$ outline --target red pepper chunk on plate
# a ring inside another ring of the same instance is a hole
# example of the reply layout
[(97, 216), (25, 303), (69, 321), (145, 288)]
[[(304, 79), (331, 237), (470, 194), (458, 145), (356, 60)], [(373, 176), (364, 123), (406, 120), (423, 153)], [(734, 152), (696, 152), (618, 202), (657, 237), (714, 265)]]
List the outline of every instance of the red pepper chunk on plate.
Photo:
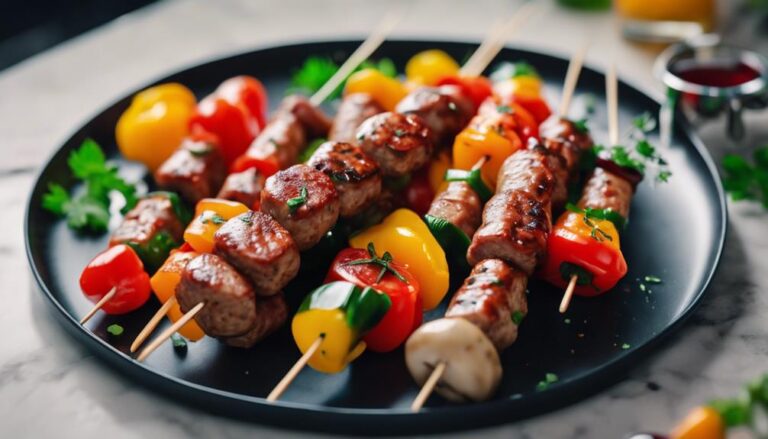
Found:
[(370, 287), (388, 296), (391, 301), (391, 306), (379, 323), (370, 330), (363, 338), (369, 349), (375, 352), (385, 352), (392, 351), (405, 342), (412, 332), (421, 325), (423, 316), (423, 306), (418, 282), (405, 266), (393, 260), (387, 254), (379, 257), (372, 248), (366, 249), (346, 248), (337, 255), (332, 264), (325, 281), (327, 283), (335, 281), (346, 281), (361, 287)]
[(104, 251), (91, 260), (80, 275), (80, 286), (83, 293), (89, 301), (96, 303), (100, 300), (115, 287), (117, 293), (100, 308), (108, 314), (124, 314), (132, 311), (142, 306), (148, 299), (151, 292), (150, 279), (141, 260), (132, 248), (123, 244), (119, 244)]

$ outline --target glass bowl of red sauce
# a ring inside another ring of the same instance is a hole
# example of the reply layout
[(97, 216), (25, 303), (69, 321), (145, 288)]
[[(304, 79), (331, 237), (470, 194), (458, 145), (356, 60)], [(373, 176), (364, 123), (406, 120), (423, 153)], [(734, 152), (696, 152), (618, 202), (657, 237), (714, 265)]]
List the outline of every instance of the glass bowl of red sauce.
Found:
[(727, 128), (730, 138), (741, 139), (745, 131), (742, 120), (742, 112), (747, 109), (764, 109), (768, 104), (768, 60), (756, 52), (724, 44), (717, 35), (702, 35), (691, 40), (671, 46), (660, 55), (654, 68), (656, 74), (668, 88), (668, 106), (678, 106), (692, 120), (699, 118), (711, 118), (726, 114), (728, 118)]

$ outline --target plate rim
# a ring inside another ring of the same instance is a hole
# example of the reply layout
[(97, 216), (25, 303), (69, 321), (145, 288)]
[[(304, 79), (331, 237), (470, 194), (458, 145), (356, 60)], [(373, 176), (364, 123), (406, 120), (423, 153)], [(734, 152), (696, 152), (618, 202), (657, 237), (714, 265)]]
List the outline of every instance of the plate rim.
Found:
[[(700, 304), (720, 266), (727, 234), (728, 218), (726, 198), (719, 172), (709, 151), (682, 113), (676, 112), (674, 121), (698, 154), (715, 186), (719, 211), (717, 235), (710, 264), (701, 280), (701, 287), (682, 310), (652, 339), (633, 347), (624, 354), (598, 366), (598, 371), (589, 373), (592, 383), (585, 383), (585, 373), (572, 379), (559, 381), (545, 392), (526, 396), (533, 408), (509, 414), (515, 399), (509, 398), (474, 403), (426, 407), (416, 414), (405, 408), (370, 408), (336, 407), (280, 400), (270, 404), (265, 398), (226, 391), (191, 382), (152, 368), (121, 352), (80, 324), (48, 288), (36, 264), (30, 238), (30, 218), (33, 209), (40, 208), (32, 204), (52, 163), (65, 152), (63, 146), (82, 134), (84, 127), (114, 106), (128, 99), (142, 89), (188, 71), (264, 51), (318, 45), (332, 45), (359, 44), (363, 39), (324, 39), (280, 40), (196, 62), (187, 63), (174, 70), (169, 70), (144, 83), (139, 89), (110, 101), (77, 125), (45, 160), (36, 175), (26, 202), (23, 230), (27, 260), (37, 286), (68, 333), (82, 342), (102, 360), (118, 365), (120, 372), (147, 388), (147, 383), (138, 378), (142, 375), (171, 385), (169, 389), (150, 388), (155, 395), (187, 394), (191, 401), (172, 400), (177, 403), (191, 403), (199, 409), (245, 419), (255, 423), (299, 429), (350, 434), (434, 433), (458, 428), (462, 429), (506, 423), (551, 412), (603, 391), (610, 385), (619, 382), (632, 363), (669, 340), (669, 336), (680, 328)], [(477, 43), (468, 39), (428, 38), (405, 38), (389, 38), (385, 43), (417, 43), (472, 45)], [(555, 51), (524, 45), (505, 45), (502, 49), (545, 56), (563, 61), (568, 61)], [(635, 81), (619, 78), (619, 82), (660, 105), (658, 94), (638, 85)], [(381, 421), (383, 419), (396, 419), (404, 422), (380, 425), (377, 431), (371, 431), (365, 420)], [(348, 425), (328, 425), (321, 417), (330, 414), (341, 417)], [(226, 411), (217, 410), (216, 406), (202, 405), (202, 400), (214, 397)], [(250, 409), (231, 413), (227, 407), (233, 403), (249, 405)], [(306, 424), (298, 425), (290, 419), (291, 414), (307, 416)], [(605, 76), (604, 68), (585, 62), (584, 67)], [(506, 414), (505, 420), (483, 423), (482, 419), (494, 419)], [(437, 419), (454, 421), (435, 425)], [(254, 411), (263, 411), (257, 417), (252, 417)]]

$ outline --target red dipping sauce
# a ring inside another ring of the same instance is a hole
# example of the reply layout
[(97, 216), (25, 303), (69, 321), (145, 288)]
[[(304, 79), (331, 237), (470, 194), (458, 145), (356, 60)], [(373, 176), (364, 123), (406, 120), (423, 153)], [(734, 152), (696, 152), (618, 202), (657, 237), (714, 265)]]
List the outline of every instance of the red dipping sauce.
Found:
[(698, 63), (692, 60), (685, 62), (680, 62), (673, 66), (671, 70), (673, 74), (688, 82), (704, 86), (719, 87), (731, 87), (740, 85), (760, 77), (760, 72), (748, 65), (742, 62), (730, 63), (717, 62), (711, 63)]

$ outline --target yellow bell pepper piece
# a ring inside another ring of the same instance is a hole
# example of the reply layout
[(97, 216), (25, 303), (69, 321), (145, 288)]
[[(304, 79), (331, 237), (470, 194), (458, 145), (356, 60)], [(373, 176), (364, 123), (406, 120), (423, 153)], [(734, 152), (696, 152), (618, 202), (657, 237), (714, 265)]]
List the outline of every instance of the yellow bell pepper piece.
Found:
[(350, 246), (356, 248), (366, 248), (371, 241), (379, 252), (389, 252), (395, 260), (407, 266), (408, 270), (415, 276), (421, 287), (424, 310), (430, 310), (438, 306), (449, 289), (449, 269), (445, 253), (420, 217), (413, 211), (406, 209), (398, 209), (385, 218), (380, 224), (373, 226), (350, 238)]
[[(455, 139), (453, 149), (453, 166), (457, 169), (470, 170), (483, 156), (488, 156), (488, 160), (481, 169), (481, 176), (491, 189), (495, 188), (498, 174), (505, 159), (522, 147), (522, 143), (518, 137), (514, 142), (498, 133), (490, 124), (482, 124), (478, 126), (470, 126), (464, 129)], [(512, 132), (506, 135), (518, 136)]]
[(127, 159), (141, 162), (154, 172), (176, 149), (189, 133), (189, 120), (195, 110), (196, 98), (188, 88), (176, 83), (170, 83), (152, 87), (137, 94), (126, 111), (121, 115), (117, 123), (115, 135), (120, 152)]
[(204, 199), (198, 202), (195, 211), (195, 217), (189, 224), (184, 233), (184, 241), (188, 243), (195, 251), (202, 253), (209, 253), (213, 251), (214, 247), (214, 236), (216, 232), (226, 221), (238, 215), (250, 211), (248, 207), (238, 202), (220, 199)]
[(353, 345), (359, 338), (359, 334), (347, 324), (346, 316), (343, 310), (337, 309), (315, 309), (298, 313), (292, 321), (292, 333), (300, 352), (305, 353), (320, 336), (324, 339), (315, 354), (309, 359), (308, 363), (312, 368), (325, 373), (337, 373), (343, 370), (351, 362), (364, 352), (366, 346), (364, 342), (360, 341)]
[(440, 79), (447, 76), (457, 76), (459, 72), (460, 68), (457, 62), (449, 55), (443, 51), (439, 50), (427, 50), (414, 55), (407, 63), (405, 68), (406, 76), (408, 81), (422, 85), (432, 86), (437, 84)]
[[(187, 262), (198, 255), (198, 253), (192, 252), (173, 252), (157, 272), (150, 278), (150, 283), (153, 291), (160, 302), (165, 303), (171, 298), (175, 296), (175, 290), (181, 279), (181, 273)], [(179, 329), (179, 333), (192, 342), (199, 340), (206, 335), (193, 319)], [(180, 306), (177, 302), (168, 310), (167, 317), (173, 322), (177, 321), (185, 314), (180, 310)]]
[(608, 220), (604, 220), (592, 218), (587, 219), (594, 225), (590, 226), (584, 219), (584, 214), (572, 212), (569, 212), (563, 220), (561, 227), (577, 235), (582, 236), (590, 237), (594, 229), (599, 229), (599, 232), (596, 232), (595, 237), (605, 245), (616, 250), (620, 250), (620, 242), (619, 233), (614, 223)]
[(364, 69), (353, 74), (347, 79), (344, 91), (345, 95), (356, 93), (364, 93), (370, 95), (385, 111), (393, 111), (398, 103), (406, 96), (408, 92), (406, 88), (402, 83), (395, 79), (387, 76), (375, 69)]
[(722, 418), (718, 412), (710, 407), (703, 406), (698, 407), (691, 411), (673, 431), (670, 436), (670, 439), (725, 439), (725, 426)]
[(430, 186), (436, 195), (441, 192), (447, 187), (448, 183), (444, 179), (446, 171), (451, 167), (451, 160), (450, 156), (447, 152), (443, 151), (438, 154), (438, 155), (430, 164), (428, 172), (428, 177)]

